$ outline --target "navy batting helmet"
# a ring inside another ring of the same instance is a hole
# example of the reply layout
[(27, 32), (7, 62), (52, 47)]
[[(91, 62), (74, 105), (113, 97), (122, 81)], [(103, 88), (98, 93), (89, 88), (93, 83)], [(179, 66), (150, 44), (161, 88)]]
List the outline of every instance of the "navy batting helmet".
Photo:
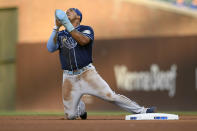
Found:
[(80, 16), (80, 23), (82, 20), (82, 14), (80, 10), (76, 8), (70, 8), (73, 9), (75, 11), (78, 16)]

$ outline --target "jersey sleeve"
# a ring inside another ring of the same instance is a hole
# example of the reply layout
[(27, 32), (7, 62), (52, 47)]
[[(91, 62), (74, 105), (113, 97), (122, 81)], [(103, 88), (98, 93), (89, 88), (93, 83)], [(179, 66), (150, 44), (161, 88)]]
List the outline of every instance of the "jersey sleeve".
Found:
[(93, 42), (94, 38), (94, 32), (92, 28), (88, 26), (84, 26), (86, 27), (82, 28), (81, 33), (86, 36), (89, 37)]

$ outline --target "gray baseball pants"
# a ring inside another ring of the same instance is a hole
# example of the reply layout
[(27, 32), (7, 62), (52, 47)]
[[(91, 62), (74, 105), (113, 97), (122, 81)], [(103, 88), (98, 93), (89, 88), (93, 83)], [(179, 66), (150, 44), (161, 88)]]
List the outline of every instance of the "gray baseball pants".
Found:
[(83, 101), (81, 99), (82, 96), (86, 94), (95, 96), (104, 100), (115, 104), (119, 106), (123, 109), (131, 113), (145, 113), (147, 109), (138, 105), (138, 104), (126, 97), (122, 95), (116, 93), (112, 91), (108, 84), (105, 82), (97, 72), (95, 68), (91, 63), (86, 70), (79, 74), (75, 75), (71, 75), (65, 72), (63, 74), (63, 79), (62, 94), (64, 107), (64, 111), (66, 119), (74, 119), (78, 117), (84, 113), (85, 111), (85, 105)]

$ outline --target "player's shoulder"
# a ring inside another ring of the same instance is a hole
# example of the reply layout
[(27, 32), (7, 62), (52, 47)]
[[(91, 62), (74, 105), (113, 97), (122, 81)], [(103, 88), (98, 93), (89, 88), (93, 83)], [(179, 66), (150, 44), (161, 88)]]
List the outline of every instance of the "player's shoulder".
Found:
[(81, 25), (76, 28), (80, 31), (87, 30), (93, 31), (93, 28), (90, 26), (85, 25)]

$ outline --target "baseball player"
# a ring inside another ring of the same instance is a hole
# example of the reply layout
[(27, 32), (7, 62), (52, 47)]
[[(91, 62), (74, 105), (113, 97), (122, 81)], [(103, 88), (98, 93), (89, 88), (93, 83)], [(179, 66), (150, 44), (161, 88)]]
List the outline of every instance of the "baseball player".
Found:
[[(79, 117), (82, 119), (87, 119), (87, 114), (84, 103), (80, 98), (85, 94), (92, 95), (102, 99), (109, 102), (113, 103), (119, 106), (125, 110), (131, 113), (137, 113), (135, 114), (144, 113), (151, 113), (155, 112), (156, 108), (155, 107), (147, 108), (140, 106), (136, 103), (128, 98), (122, 95), (117, 94), (113, 92), (107, 83), (101, 77), (97, 72), (93, 64), (92, 57), (92, 51), (94, 39), (94, 33), (93, 29), (89, 26), (81, 25), (80, 24), (82, 20), (82, 13), (76, 8), (70, 8), (65, 12), (59, 9), (55, 11), (55, 25), (53, 29), (52, 33), (48, 41), (47, 46), (49, 52), (53, 52), (58, 50), (59, 52), (60, 59), (63, 72), (62, 95), (64, 107), (65, 119), (75, 119)], [(66, 30), (59, 31), (60, 26), (64, 26)]]

